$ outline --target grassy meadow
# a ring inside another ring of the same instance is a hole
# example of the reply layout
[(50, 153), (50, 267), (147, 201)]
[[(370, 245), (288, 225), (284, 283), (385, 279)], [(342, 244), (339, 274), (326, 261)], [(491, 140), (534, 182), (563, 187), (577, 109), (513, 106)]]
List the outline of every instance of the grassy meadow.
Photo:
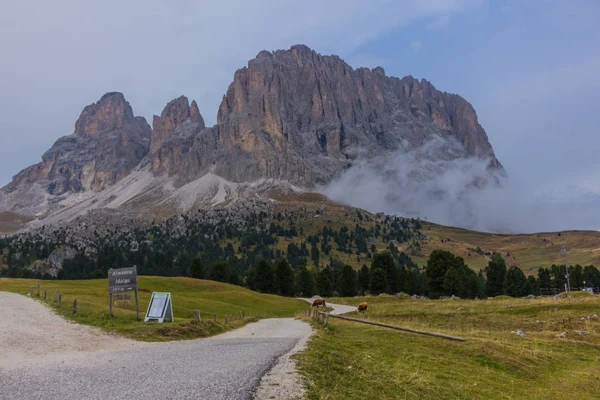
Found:
[[(464, 337), (468, 342), (457, 342), (330, 318), (327, 328), (318, 323), (314, 324), (316, 331), (306, 351), (296, 356), (308, 386), (307, 399), (572, 399), (600, 399), (600, 317), (600, 297), (575, 292), (572, 297), (555, 300), (551, 298), (515, 299), (504, 296), (488, 300), (421, 300), (403, 296), (388, 296), (329, 299), (333, 302), (356, 305), (364, 300), (369, 303), (369, 313), (358, 317), (400, 326)], [(526, 336), (514, 334), (520, 328)]]
[[(28, 295), (31, 286), (35, 287), (33, 296), (36, 300), (37, 283), (41, 283), (41, 295), (39, 300), (51, 307), (59, 314), (75, 322), (95, 326), (107, 331), (121, 334), (138, 340), (151, 341), (161, 341), (205, 337), (240, 327), (248, 322), (255, 320), (255, 314), (262, 318), (270, 316), (292, 317), (297, 310), (306, 306), (306, 302), (300, 300), (271, 295), (262, 294), (237, 286), (212, 281), (187, 278), (178, 278), (138, 276), (139, 299), (141, 322), (135, 319), (135, 298), (130, 299), (130, 305), (123, 307), (113, 307), (113, 317), (108, 315), (109, 298), (106, 279), (73, 281), (0, 278), (0, 291), (7, 291)], [(143, 319), (149, 303), (152, 292), (171, 292), (175, 323), (144, 323)], [(230, 316), (244, 311), (245, 319), (235, 319), (225, 326), (224, 315)], [(55, 290), (62, 294), (62, 303), (60, 309), (52, 302)], [(200, 309), (202, 322), (197, 324), (194, 320), (194, 309)], [(78, 313), (73, 315), (72, 306), (76, 298), (78, 303)], [(47, 289), (47, 300), (43, 299), (43, 289)], [(217, 314), (217, 322), (212, 321)]]
[[(423, 222), (421, 232), (430, 239), (421, 241), (421, 252), (415, 253), (410, 247), (410, 243), (402, 244), (399, 248), (405, 251), (420, 265), (425, 265), (430, 253), (434, 250), (447, 250), (464, 258), (466, 263), (473, 269), (477, 271), (486, 267), (490, 256), (473, 251), (478, 247), (483, 251), (500, 252), (506, 261), (508, 266), (515, 265), (519, 266), (526, 275), (537, 275), (537, 269), (541, 267), (548, 267), (553, 264), (590, 265), (600, 266), (600, 231), (568, 231), (547, 233), (525, 234), (499, 234), (480, 232)], [(563, 247), (567, 249), (566, 255), (560, 253)]]

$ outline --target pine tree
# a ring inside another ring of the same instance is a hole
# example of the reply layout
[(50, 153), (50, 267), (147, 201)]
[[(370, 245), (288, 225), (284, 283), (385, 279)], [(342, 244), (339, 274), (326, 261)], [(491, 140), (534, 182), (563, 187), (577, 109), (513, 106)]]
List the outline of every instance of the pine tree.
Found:
[(371, 295), (378, 295), (385, 292), (387, 287), (386, 278), (386, 273), (383, 269), (379, 268), (375, 268), (370, 271), (370, 291)]
[(286, 260), (282, 259), (275, 264), (274, 271), (274, 292), (283, 296), (294, 296), (294, 273), (292, 269)]
[(528, 285), (528, 294), (532, 294), (536, 296), (540, 296), (540, 288), (538, 280), (532, 275), (531, 275), (527, 277)]
[(462, 292), (464, 289), (464, 283), (462, 280), (463, 276), (459, 268), (452, 265), (446, 272), (444, 276), (443, 286), (444, 294), (448, 296), (454, 295), (458, 296), (462, 296)]
[(259, 261), (255, 269), (254, 274), (254, 279), (256, 290), (262, 293), (273, 293), (274, 287), (274, 275), (273, 268), (270, 263), (263, 259)]
[(198, 279), (201, 279), (203, 275), (203, 267), (201, 261), (199, 257), (195, 257), (192, 261), (189, 267), (189, 273), (190, 277)]
[(314, 245), (311, 248), (311, 260), (312, 260), (314, 265), (317, 266), (319, 265), (320, 256), (318, 248)]
[(587, 287), (592, 287), (596, 288), (600, 287), (600, 271), (596, 267), (592, 265), (584, 266), (583, 274), (583, 278)]
[(515, 266), (513, 266), (507, 271), (505, 279), (505, 294), (511, 296), (516, 297), (520, 297), (524, 296), (528, 294), (528, 286), (527, 279), (521, 269)]
[(539, 268), (538, 271), (538, 284), (540, 289), (548, 289), (552, 288), (552, 280), (550, 270), (547, 268)]
[(300, 267), (298, 270), (298, 276), (297, 281), (298, 283), (297, 290), (302, 296), (307, 297), (312, 297), (315, 293), (315, 284), (314, 279), (309, 270), (305, 267)]
[(231, 284), (240, 286), (241, 281), (239, 276), (236, 271), (232, 271), (229, 276), (228, 282)]
[(396, 265), (394, 260), (392, 256), (389, 252), (384, 252), (380, 253), (376, 253), (373, 257), (371, 267), (371, 271), (377, 269), (381, 269), (385, 271), (386, 275), (386, 286), (384, 291), (391, 294), (398, 292), (398, 274)]
[(438, 250), (434, 250), (429, 257), (425, 271), (425, 274), (428, 280), (429, 292), (430, 297), (436, 298), (445, 292), (443, 286), (444, 283), (445, 275), (448, 270), (455, 262), (453, 254), (448, 251)]
[(358, 274), (358, 283), (360, 294), (364, 296), (365, 292), (369, 290), (370, 280), (370, 274), (367, 265), (363, 265)]
[(487, 295), (491, 297), (500, 295), (504, 293), (504, 289), (505, 279), (507, 273), (507, 269), (506, 264), (504, 260), (500, 254), (496, 252), (492, 256), (491, 260), (488, 262), (488, 266), (486, 270), (487, 279), (486, 284)]
[(223, 282), (228, 282), (229, 276), (227, 265), (226, 263), (222, 262), (218, 262), (214, 264), (213, 264), (210, 275), (210, 279), (214, 281)]
[(329, 267), (328, 268), (322, 269), (319, 273), (317, 277), (317, 290), (319, 295), (323, 297), (331, 297), (333, 293), (333, 282), (331, 278), (333, 273)]
[(353, 268), (349, 265), (345, 265), (338, 279), (338, 288), (339, 292), (342, 297), (352, 297), (357, 295), (357, 275)]

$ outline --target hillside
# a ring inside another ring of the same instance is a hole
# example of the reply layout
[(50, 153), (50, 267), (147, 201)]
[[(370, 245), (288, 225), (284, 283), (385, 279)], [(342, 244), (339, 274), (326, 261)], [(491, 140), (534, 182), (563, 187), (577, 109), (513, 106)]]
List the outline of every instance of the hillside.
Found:
[[(108, 295), (106, 279), (67, 281), (42, 281), (26, 279), (10, 279), (0, 278), (0, 291), (8, 291), (23, 294), (29, 293), (30, 287), (40, 283), (42, 290), (48, 289), (48, 298), (45, 302), (63, 316), (78, 323), (96, 326), (107, 331), (119, 333), (138, 340), (157, 341), (192, 338), (209, 336), (241, 326), (248, 322), (255, 320), (255, 314), (264, 319), (265, 315), (272, 316), (291, 317), (299, 309), (306, 307), (306, 303), (296, 299), (258, 293), (238, 286), (212, 281), (178, 277), (176, 278), (140, 276), (138, 281), (141, 321), (135, 321), (135, 301), (126, 307), (114, 307), (114, 317), (108, 317)], [(143, 323), (143, 320), (152, 292), (170, 292), (173, 300), (174, 323), (156, 324)], [(242, 320), (237, 318), (225, 326), (224, 320), (225, 314), (230, 316), (243, 311), (246, 317)], [(52, 301), (54, 290), (62, 294), (62, 307), (58, 308)], [(195, 309), (200, 310), (204, 323), (198, 324), (193, 321)], [(74, 299), (78, 300), (78, 313), (74, 315), (71, 308)], [(216, 313), (217, 322), (212, 321)]]
[[(493, 252), (500, 252), (509, 266), (518, 265), (527, 274), (537, 275), (537, 268), (560, 264), (600, 265), (600, 231), (574, 231), (520, 235), (484, 233), (380, 214), (372, 214), (360, 209), (331, 202), (321, 195), (313, 193), (300, 194), (276, 190), (268, 193), (273, 202), (259, 201), (243, 205), (235, 204), (228, 207), (199, 210), (160, 220), (150, 217), (142, 218), (134, 214), (127, 216), (113, 210), (96, 211), (63, 226), (37, 228), (28, 233), (0, 239), (0, 275), (11, 277), (57, 277), (65, 279), (80, 279), (104, 276), (106, 270), (128, 264), (137, 265), (141, 274), (170, 276), (187, 274), (187, 269), (194, 256), (200, 256), (207, 275), (215, 262), (226, 262), (230, 271), (243, 280), (252, 266), (260, 259), (275, 261), (284, 257), (296, 269), (304, 266), (314, 272), (334, 262), (351, 265), (355, 270), (370, 264), (374, 253), (389, 250), (390, 245), (398, 250), (398, 262), (403, 263), (408, 259), (400, 260), (402, 251), (418, 265), (424, 266), (431, 252), (438, 249), (447, 250), (464, 258), (468, 266), (477, 271), (485, 268)], [(560, 253), (562, 247), (568, 248), (566, 256)]]
[[(434, 250), (440, 249), (450, 251), (459, 256), (463, 257), (468, 265), (475, 270), (485, 267), (490, 257), (489, 253), (496, 251), (501, 253), (509, 265), (517, 265), (527, 274), (536, 274), (539, 267), (546, 267), (553, 264), (586, 265), (600, 265), (600, 231), (574, 231), (550, 232), (531, 234), (498, 234), (473, 231), (423, 222), (421, 231), (427, 239), (420, 241), (420, 251), (410, 244), (398, 246), (410, 255), (419, 265), (424, 265), (429, 254)], [(567, 249), (567, 255), (561, 253), (562, 247)], [(477, 248), (481, 248), (481, 252), (477, 252)]]

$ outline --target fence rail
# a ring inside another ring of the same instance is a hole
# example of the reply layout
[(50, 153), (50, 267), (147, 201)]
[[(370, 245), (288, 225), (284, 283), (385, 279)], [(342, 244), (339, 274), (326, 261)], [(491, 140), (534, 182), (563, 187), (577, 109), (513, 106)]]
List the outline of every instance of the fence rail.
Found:
[(340, 315), (331, 314), (327, 312), (318, 311), (318, 315), (322, 316), (324, 325), (327, 325), (329, 317), (376, 326), (392, 329), (413, 333), (423, 335), (437, 337), (449, 340), (465, 342), (467, 340), (463, 338), (455, 336), (448, 335), (440, 333), (424, 331), (408, 328), (387, 324), (373, 321), (369, 321), (355, 318), (347, 317)]

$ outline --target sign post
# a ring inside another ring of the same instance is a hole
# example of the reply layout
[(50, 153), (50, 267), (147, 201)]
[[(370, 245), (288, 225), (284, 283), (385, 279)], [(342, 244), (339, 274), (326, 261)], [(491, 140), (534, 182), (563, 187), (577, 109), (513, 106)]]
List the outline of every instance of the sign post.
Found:
[[(136, 308), (136, 318), (139, 319), (139, 310), (137, 284), (137, 269), (135, 265), (133, 267), (117, 269), (109, 269), (108, 274), (109, 307), (109, 314), (113, 315), (113, 294), (133, 291), (135, 292)], [(117, 295), (118, 298), (124, 297), (124, 295)]]

